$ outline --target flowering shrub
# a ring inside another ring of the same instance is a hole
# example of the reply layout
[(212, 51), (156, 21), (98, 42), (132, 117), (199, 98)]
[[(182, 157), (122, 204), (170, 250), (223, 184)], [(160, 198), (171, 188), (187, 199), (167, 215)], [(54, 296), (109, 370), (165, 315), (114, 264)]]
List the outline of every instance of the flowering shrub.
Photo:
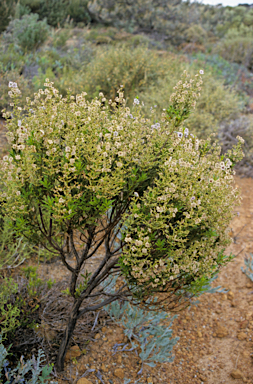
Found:
[[(11, 152), (1, 160), (1, 175), (6, 187), (1, 194), (5, 214), (11, 218), (16, 231), (26, 237), (33, 244), (41, 244), (54, 254), (58, 254), (71, 275), (68, 293), (73, 297), (73, 304), (57, 358), (57, 369), (62, 370), (66, 351), (78, 319), (89, 311), (94, 311), (118, 299), (132, 296), (144, 302), (163, 291), (169, 295), (170, 310), (176, 307), (178, 303), (197, 293), (230, 258), (223, 256), (223, 250), (230, 240), (226, 232), (231, 217), (233, 204), (238, 201), (238, 194), (233, 185), (233, 165), (242, 158), (241, 144), (243, 140), (238, 136), (238, 143), (224, 156), (220, 156), (220, 147), (211, 144), (211, 138), (205, 141), (195, 138), (183, 124), (194, 108), (201, 90), (203, 70), (191, 79), (185, 70), (172, 95), (169, 108), (161, 114), (160, 122), (154, 121), (152, 112), (148, 118), (143, 116), (141, 100), (135, 98), (132, 112), (128, 109), (121, 87), (115, 101), (107, 100), (103, 94), (89, 102), (85, 93), (63, 98), (47, 79), (44, 90), (39, 90), (23, 109), (17, 105), (20, 92), (16, 83), (11, 83), (9, 94), (12, 99), (13, 118), (8, 120), (8, 138), (11, 145)], [(109, 295), (101, 284), (109, 276), (120, 271), (123, 279), (118, 291)], [(91, 275), (87, 270), (87, 263), (103, 243), (105, 247), (105, 255)], [(69, 264), (68, 259), (72, 255), (76, 264)], [(10, 117), (10, 112), (3, 112), (5, 117)]]

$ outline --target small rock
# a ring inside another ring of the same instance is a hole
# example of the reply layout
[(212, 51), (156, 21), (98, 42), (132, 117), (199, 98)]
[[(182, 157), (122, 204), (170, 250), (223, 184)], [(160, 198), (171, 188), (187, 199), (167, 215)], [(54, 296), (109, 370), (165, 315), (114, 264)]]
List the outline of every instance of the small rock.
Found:
[(106, 327), (102, 327), (102, 332), (106, 332), (107, 328)]
[(245, 316), (246, 321), (247, 320), (251, 319), (251, 318), (253, 314), (252, 312), (248, 312)]
[(248, 282), (246, 285), (247, 288), (252, 288), (252, 283)]
[(92, 382), (85, 378), (80, 378), (77, 382), (77, 384), (92, 384)]
[(75, 345), (73, 346), (67, 351), (65, 359), (67, 360), (71, 360), (70, 359), (78, 357), (82, 355), (82, 351), (80, 349), (78, 345)]
[(199, 330), (197, 333), (199, 338), (203, 337), (202, 336), (202, 334)]
[(231, 291), (229, 291), (227, 295), (229, 300), (233, 300), (234, 296), (234, 293)]
[(240, 341), (247, 339), (247, 334), (243, 332), (239, 332), (237, 335), (238, 340), (242, 340)]
[(104, 336), (102, 339), (103, 341), (107, 341), (108, 340), (107, 337)]
[(98, 333), (95, 335), (95, 339), (99, 339), (101, 337), (99, 333)]
[(117, 361), (120, 365), (122, 362), (122, 357), (120, 354), (117, 358)]
[(104, 372), (108, 372), (108, 368), (106, 367), (104, 363), (102, 363), (101, 368)]
[(233, 370), (230, 375), (231, 375), (232, 378), (237, 379), (243, 379), (243, 375), (240, 370), (236, 369), (237, 370)]
[(225, 337), (228, 335), (228, 331), (227, 328), (218, 324), (214, 331), (216, 337), (221, 338)]
[(241, 322), (239, 326), (241, 330), (242, 329), (246, 329), (248, 325), (248, 321), (245, 321)]
[(123, 369), (119, 368), (117, 369), (115, 369), (114, 372), (114, 376), (115, 376), (122, 379), (125, 377), (125, 373)]
[(147, 379), (147, 383), (150, 384), (154, 383), (153, 382), (151, 377), (148, 377)]
[(199, 377), (202, 382), (208, 381), (207, 380), (207, 378), (205, 376), (201, 375)]

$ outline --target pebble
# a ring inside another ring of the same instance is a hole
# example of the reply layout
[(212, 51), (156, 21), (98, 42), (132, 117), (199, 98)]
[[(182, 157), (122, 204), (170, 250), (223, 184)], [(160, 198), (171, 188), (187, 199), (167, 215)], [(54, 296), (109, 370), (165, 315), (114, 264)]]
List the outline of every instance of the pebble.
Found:
[(70, 359), (78, 357), (82, 355), (82, 351), (80, 349), (78, 345), (75, 345), (73, 346), (67, 351), (65, 359), (67, 360), (71, 360)]
[(253, 313), (252, 312), (248, 312), (247, 314), (246, 312), (245, 319), (248, 320), (252, 317)]
[(125, 375), (125, 373), (123, 369), (119, 368), (118, 368), (114, 370), (114, 376), (115, 376), (121, 379), (124, 379)]
[(227, 328), (219, 324), (215, 327), (213, 336), (215, 336), (219, 338), (223, 338), (227, 336), (228, 335), (228, 331)]
[(95, 336), (95, 339), (99, 339), (101, 336), (98, 332)]
[(247, 334), (243, 332), (239, 332), (237, 335), (238, 340), (242, 340), (240, 341), (247, 339)]
[(77, 384), (92, 384), (92, 382), (85, 378), (80, 378), (77, 382)]
[(104, 363), (102, 363), (101, 368), (104, 372), (108, 372), (108, 368), (106, 367)]
[(229, 300), (233, 300), (234, 296), (234, 293), (231, 291), (229, 291), (227, 295)]
[(242, 372), (238, 369), (234, 370), (233, 370), (230, 375), (231, 375), (232, 378), (237, 379), (242, 379), (244, 378)]

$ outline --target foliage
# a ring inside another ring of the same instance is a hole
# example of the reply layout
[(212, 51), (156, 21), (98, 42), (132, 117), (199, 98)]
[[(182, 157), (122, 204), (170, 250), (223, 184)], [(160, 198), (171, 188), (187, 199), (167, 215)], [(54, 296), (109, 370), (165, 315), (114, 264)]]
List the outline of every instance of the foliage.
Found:
[(203, 29), (201, 25), (196, 24), (192, 24), (186, 31), (185, 33), (188, 42), (199, 44), (203, 44), (207, 38), (207, 34), (205, 30)]
[(223, 122), (220, 126), (218, 131), (218, 135), (219, 139), (222, 144), (222, 153), (226, 153), (228, 149), (230, 149), (235, 144), (236, 140), (236, 135), (239, 134), (245, 141), (244, 151), (245, 157), (236, 165), (237, 172), (245, 176), (253, 177), (253, 143), (252, 139), (253, 135), (253, 120), (251, 115), (247, 115), (245, 116), (240, 116), (236, 119), (232, 121), (228, 122)]
[[(124, 332), (131, 343), (133, 349), (139, 347), (133, 341), (133, 339), (139, 343), (141, 350), (139, 356), (143, 362), (152, 367), (154, 367), (157, 363), (168, 362), (172, 362), (174, 358), (172, 356), (172, 350), (179, 339), (178, 337), (172, 338), (172, 332), (171, 325), (176, 316), (169, 319), (170, 323), (168, 325), (168, 316), (167, 312), (159, 311), (160, 312), (145, 311), (138, 307), (134, 306), (127, 302), (123, 304), (115, 301), (105, 308), (114, 321), (125, 328)], [(160, 323), (165, 320), (167, 325), (161, 325)]]
[[(124, 84), (124, 90), (128, 95), (128, 105), (131, 105), (136, 93), (149, 87), (150, 85), (155, 84), (159, 77), (163, 78), (167, 68), (166, 67), (164, 61), (159, 58), (157, 54), (150, 51), (142, 47), (133, 49), (128, 46), (101, 48), (97, 49), (95, 54), (92, 58), (92, 51), (89, 46), (84, 46), (81, 51), (74, 50), (71, 61), (60, 59), (62, 63), (62, 68), (53, 72), (49, 67), (45, 72), (45, 67), (40, 71), (38, 76), (33, 79), (33, 83), (40, 84), (46, 75), (54, 80), (55, 85), (64, 96), (67, 94), (67, 90), (71, 89), (72, 95), (84, 91), (88, 93), (89, 99), (98, 96), (99, 92), (103, 92), (105, 96), (114, 100), (117, 96), (117, 91), (120, 84)], [(80, 55), (83, 62), (80, 68)], [(75, 65), (78, 70), (75, 70)]]
[[(38, 356), (36, 360), (34, 356), (29, 360), (25, 362), (22, 355), (20, 361), (15, 368), (8, 368), (9, 364), (8, 360), (6, 358), (8, 355), (8, 351), (2, 343), (2, 337), (0, 334), (0, 369), (2, 378), (2, 382), (5, 384), (17, 383), (30, 384), (43, 384), (47, 383), (50, 378), (50, 374), (52, 371), (53, 365), (42, 365), (45, 360), (45, 355), (41, 348), (38, 352)], [(49, 382), (53, 384), (58, 384), (54, 380)]]
[(19, 318), (20, 312), (20, 308), (16, 305), (11, 303), (10, 300), (11, 296), (15, 295), (18, 291), (18, 286), (13, 279), (4, 278), (6, 279), (2, 279), (0, 287), (0, 316), (1, 314), (0, 327), (1, 335), (5, 336), (7, 334), (15, 329), (20, 326)]
[(217, 54), (208, 55), (199, 52), (191, 58), (191, 65), (197, 61), (197, 64), (202, 66), (206, 72), (210, 73), (216, 78), (220, 80), (226, 88), (228, 86), (233, 88), (240, 97), (244, 100), (245, 104), (247, 103), (247, 95), (253, 94), (252, 73), (244, 66), (236, 63), (232, 63), (224, 59)]
[(37, 13), (40, 19), (48, 18), (47, 19), (48, 24), (54, 27), (63, 26), (68, 19), (73, 19), (75, 23), (82, 22), (86, 24), (90, 21), (90, 16), (87, 7), (88, 0), (20, 0), (20, 3), (24, 6), (28, 7), (33, 13)]
[(0, 205), (0, 272), (3, 272), (5, 270), (10, 270), (11, 268), (15, 268), (21, 264), (30, 257), (32, 252), (32, 248), (25, 242), (23, 237), (18, 237), (16, 233), (10, 227), (10, 222), (6, 216), (5, 218)]
[[(211, 145), (211, 139), (199, 140), (191, 135), (184, 122), (195, 107), (203, 82), (201, 72), (192, 77), (184, 71), (181, 80), (177, 83), (159, 122), (154, 120), (152, 110), (146, 119), (140, 101), (135, 97), (132, 114), (127, 105), (121, 88), (114, 101), (106, 99), (102, 93), (91, 101), (87, 101), (85, 92), (75, 97), (69, 94), (64, 99), (48, 79), (44, 85), (45, 90), (40, 89), (33, 100), (27, 99), (27, 104), (23, 110), (19, 108), (18, 103), (21, 92), (15, 83), (10, 83), (10, 95), (13, 106), (13, 118), (8, 120), (8, 138), (12, 149), (1, 163), (1, 176), (7, 187), (1, 195), (4, 212), (13, 222), (13, 227), (33, 244), (40, 244), (53, 253), (60, 255), (62, 262), (72, 275), (69, 291), (74, 300), (69, 319), (57, 359), (57, 369), (62, 370), (66, 350), (78, 318), (88, 311), (93, 311), (118, 299), (131, 294), (136, 300), (145, 303), (160, 292), (169, 294), (169, 304), (172, 309), (183, 302), (187, 302), (189, 293), (194, 294), (208, 282), (229, 259), (221, 252), (230, 241), (226, 229), (232, 217), (232, 205), (238, 201), (238, 193), (233, 184), (233, 167), (243, 156), (241, 149), (242, 138), (238, 137), (238, 144), (224, 156), (220, 157), (220, 147)], [(130, 292), (125, 285), (112, 296), (100, 291), (101, 297), (94, 295), (96, 304), (80, 309), (83, 300), (92, 296), (92, 291), (106, 279), (114, 269), (121, 272), (130, 288)], [(84, 281), (80, 275), (82, 268), (85, 272), (86, 263), (104, 242), (106, 253), (97, 270), (91, 276), (84, 274)], [(75, 257), (75, 267), (69, 265), (67, 259), (72, 253)], [(75, 242), (75, 233), (85, 245), (80, 249)], [(8, 118), (11, 114), (4, 111), (4, 117)]]
[(24, 267), (22, 272), (26, 278), (17, 283), (13, 278), (6, 277), (2, 279), (0, 287), (0, 314), (1, 318), (0, 323), (0, 328), (2, 336), (6, 339), (10, 340), (19, 328), (30, 328), (34, 326), (34, 316), (39, 308), (38, 300), (44, 291), (50, 289), (54, 283), (50, 279), (46, 283), (37, 277), (37, 267)]
[(11, 107), (9, 103), (8, 89), (8, 85), (10, 81), (13, 81), (13, 78), (21, 86), (23, 91), (21, 101), (21, 105), (24, 105), (25, 101), (25, 98), (30, 95), (31, 91), (30, 84), (29, 80), (20, 75), (19, 73), (20, 72), (15, 69), (7, 71), (0, 71), (1, 92), (3, 92), (0, 98), (0, 107), (1, 111), (5, 108), (9, 109), (10, 111)]
[(130, 32), (138, 30), (150, 32), (166, 33), (168, 39), (174, 43), (180, 44), (183, 40), (182, 36), (187, 27), (187, 13), (186, 8), (189, 9), (181, 1), (152, 0), (131, 0), (127, 2), (120, 2), (113, 0), (93, 0), (89, 2), (88, 7), (90, 13), (95, 20), (106, 25), (112, 25), (118, 28), (124, 28)]
[(63, 49), (65, 46), (67, 41), (70, 37), (71, 33), (71, 30), (68, 28), (65, 28), (61, 29), (57, 29), (57, 30), (53, 32), (53, 41), (52, 43), (53, 47), (58, 48), (59, 48)]
[[(221, 9), (219, 13), (221, 13), (219, 22), (217, 19), (216, 24), (216, 29), (217, 33), (220, 37), (224, 37), (228, 32), (231, 29), (237, 29), (244, 28), (244, 26), (252, 26), (253, 18), (253, 10), (243, 6), (239, 6), (237, 7), (229, 7)], [(218, 16), (218, 11), (217, 14)]]
[(242, 272), (245, 273), (248, 278), (252, 281), (253, 281), (253, 254), (251, 253), (250, 252), (250, 256), (245, 258), (244, 260), (245, 266), (246, 268), (241, 267)]
[(144, 48), (129, 49), (129, 48), (122, 46), (121, 48), (115, 47), (99, 50), (94, 58), (90, 63), (83, 74), (82, 85), (90, 97), (98, 96), (98, 92), (103, 92), (106, 97), (114, 100), (116, 98), (119, 85), (122, 84), (127, 95), (129, 103), (130, 105), (132, 103), (136, 93), (145, 89), (154, 84), (159, 78), (164, 76), (165, 70), (163, 64), (156, 54)]
[(38, 21), (38, 14), (31, 14), (29, 15), (25, 15), (20, 19), (16, 19), (11, 21), (4, 34), (3, 37), (5, 44), (15, 44), (22, 49), (22, 52), (25, 53), (36, 49), (45, 42), (48, 36), (49, 32), (49, 27), (45, 19), (41, 21)]
[(14, 14), (16, 0), (2, 0), (0, 3), (0, 33), (3, 32), (9, 23), (10, 19)]
[[(27, 280), (27, 290), (28, 296), (32, 298), (38, 296), (41, 292), (44, 287), (45, 287), (45, 283), (39, 278), (38, 279), (37, 271), (37, 267), (33, 267), (29, 266), (22, 269), (25, 276)], [(46, 282), (47, 289), (50, 289), (54, 283), (51, 279)]]
[[(134, 338), (140, 345), (141, 351), (139, 355), (143, 362), (151, 366), (155, 366), (155, 363), (168, 361), (169, 362), (173, 361), (172, 351), (173, 347), (177, 342), (179, 338), (177, 337), (172, 340), (172, 334), (171, 325), (177, 316), (169, 317), (168, 313), (163, 311), (157, 312), (155, 307), (149, 306), (149, 312), (142, 309), (137, 305), (130, 304), (129, 302), (124, 302), (116, 301), (104, 307), (114, 321), (125, 328), (124, 332), (130, 341), (132, 346), (131, 351), (139, 347), (133, 341)], [(118, 274), (113, 278), (109, 278), (104, 282), (107, 292), (115, 293), (116, 282), (118, 278)], [(117, 351), (119, 345), (117, 344), (113, 348)], [(125, 344), (122, 351), (126, 350), (127, 344)], [(161, 324), (165, 321), (165, 325)]]
[(253, 41), (252, 37), (253, 35), (251, 32), (251, 36), (238, 36), (233, 38), (229, 37), (226, 37), (218, 43), (215, 49), (215, 52), (222, 56), (225, 59), (229, 61), (235, 62), (239, 64), (243, 64), (245, 66), (249, 69), (253, 68)]
[[(205, 139), (212, 133), (216, 133), (220, 125), (223, 121), (230, 120), (238, 116), (242, 106), (241, 100), (239, 99), (234, 90), (224, 87), (221, 80), (215, 78), (209, 74), (205, 76), (205, 86), (201, 92), (201, 96), (197, 104), (194, 113), (190, 114), (185, 124), (190, 131), (194, 134), (196, 134), (201, 138)], [(170, 96), (173, 91), (173, 79), (180, 74), (179, 73), (183, 67), (187, 67), (192, 76), (194, 72), (194, 66), (191, 67), (178, 59), (174, 58), (169, 61), (170, 65), (170, 69), (168, 70), (164, 79), (158, 79), (157, 83), (141, 93), (138, 93), (140, 101), (144, 101), (146, 113), (149, 113), (150, 108), (152, 108), (155, 118), (158, 118), (163, 111), (164, 105), (168, 105), (170, 101)]]

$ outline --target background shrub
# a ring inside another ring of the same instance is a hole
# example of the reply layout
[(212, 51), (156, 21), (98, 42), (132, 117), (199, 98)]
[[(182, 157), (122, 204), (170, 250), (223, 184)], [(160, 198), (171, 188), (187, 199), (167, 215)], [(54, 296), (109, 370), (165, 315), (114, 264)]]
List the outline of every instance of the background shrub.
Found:
[(8, 44), (17, 44), (21, 48), (23, 52), (28, 52), (36, 49), (45, 42), (48, 36), (49, 32), (49, 27), (45, 19), (41, 21), (38, 21), (39, 16), (36, 14), (31, 14), (29, 15), (25, 15), (20, 19), (16, 19), (11, 21), (5, 32), (3, 36), (4, 42)]
[(15, 10), (16, 0), (2, 0), (0, 3), (0, 33), (4, 31), (8, 25), (12, 16), (14, 16)]
[(245, 66), (249, 69), (253, 69), (253, 35), (249, 37), (238, 36), (233, 38), (229, 37), (224, 38), (217, 46), (215, 49), (215, 52), (222, 56), (225, 59), (229, 61), (235, 62), (239, 64), (243, 64)]
[(236, 142), (236, 135), (239, 134), (243, 137), (245, 141), (244, 152), (245, 156), (238, 164), (236, 167), (238, 173), (245, 176), (249, 177), (253, 177), (253, 123), (253, 119), (251, 115), (242, 116), (243, 115), (234, 120), (222, 123), (219, 128), (218, 133), (219, 140), (222, 145), (222, 153), (226, 153), (227, 150), (231, 149), (232, 145)]
[(107, 98), (115, 99), (120, 85), (122, 84), (127, 96), (127, 101), (130, 105), (137, 93), (147, 88), (156, 83), (159, 78), (165, 76), (165, 69), (162, 62), (156, 53), (144, 48), (131, 49), (126, 46), (120, 47), (114, 47), (98, 50), (96, 55), (87, 67), (83, 71), (81, 85), (88, 94), (88, 97), (96, 97), (101, 90)]
[[(195, 112), (191, 114), (185, 123), (192, 133), (196, 134), (202, 138), (206, 138), (212, 133), (217, 133), (220, 124), (224, 121), (233, 119), (240, 114), (239, 113), (243, 106), (238, 96), (233, 90), (225, 87), (220, 80), (214, 78), (210, 73), (205, 76), (205, 86), (201, 92), (201, 96), (196, 106)], [(177, 58), (172, 57), (169, 63), (166, 75), (164, 79), (159, 79), (156, 84), (149, 87), (149, 89), (139, 93), (140, 100), (144, 102), (146, 111), (152, 108), (157, 119), (161, 115), (164, 105), (169, 103), (170, 95), (173, 91), (174, 84), (173, 80), (175, 77), (183, 68), (188, 67), (190, 73), (192, 74), (194, 70), (194, 67), (189, 67), (186, 63), (181, 61)]]
[(30, 11), (39, 15), (40, 20), (46, 18), (49, 25), (56, 27), (63, 26), (67, 20), (73, 19), (74, 23), (82, 22), (86, 24), (90, 21), (90, 15), (87, 8), (88, 0), (20, 0), (20, 4), (29, 8)]

